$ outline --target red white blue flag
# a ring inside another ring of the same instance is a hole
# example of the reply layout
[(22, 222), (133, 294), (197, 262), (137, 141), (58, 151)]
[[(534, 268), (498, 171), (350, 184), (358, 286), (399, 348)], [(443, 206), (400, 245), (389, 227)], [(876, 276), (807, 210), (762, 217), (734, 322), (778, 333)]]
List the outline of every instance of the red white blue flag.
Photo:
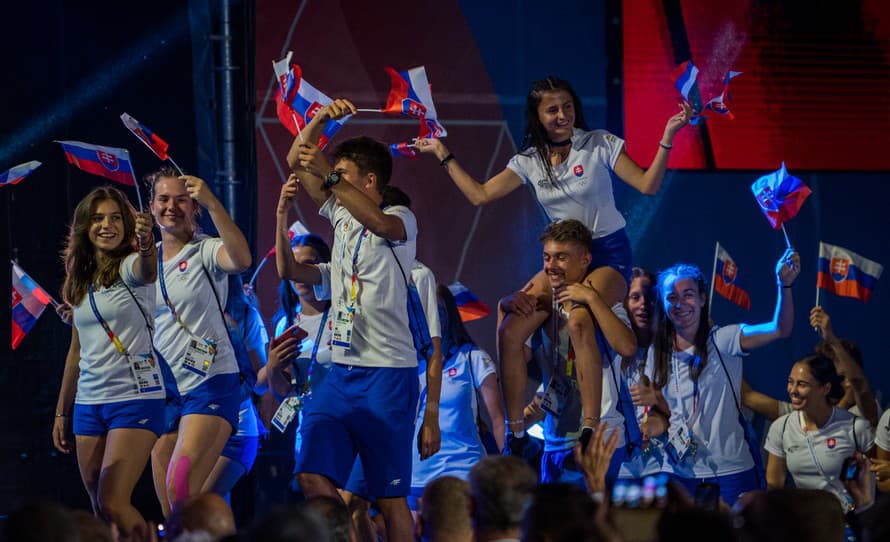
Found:
[(751, 187), (754, 196), (771, 225), (775, 229), (780, 229), (784, 223), (796, 216), (804, 202), (812, 192), (799, 178), (789, 175), (783, 162), (780, 169), (762, 177), (753, 183)]
[(868, 299), (883, 271), (882, 265), (841, 247), (820, 242), (818, 266), (817, 287), (821, 288), (840, 296), (856, 298), (864, 302)]
[(0, 175), (0, 186), (17, 184), (35, 170), (42, 165), (40, 161), (31, 161), (15, 166)]
[(127, 149), (94, 145), (76, 141), (56, 141), (61, 144), (69, 163), (73, 164), (82, 170), (128, 186), (136, 186), (135, 175), (129, 159), (129, 153)]
[(742, 72), (734, 71), (729, 71), (724, 79), (723, 89), (720, 95), (712, 99), (705, 104), (702, 116), (708, 116), (712, 114), (716, 114), (729, 120), (733, 120), (734, 116), (730, 110), (731, 100), (731, 95), (729, 89), (729, 83), (735, 77), (742, 74)]
[[(273, 63), (278, 85), (278, 90), (275, 97), (277, 114), (280, 121), (295, 137), (301, 132), (320, 109), (334, 101), (303, 79), (300, 66), (296, 64), (290, 65), (291, 51), (285, 58)], [(318, 143), (319, 147), (323, 149), (336, 133), (351, 116), (336, 120), (329, 120), (324, 127)]]
[(417, 152), (412, 143), (405, 142), (390, 144), (389, 147), (392, 157), (401, 157), (413, 159), (417, 159)]
[(713, 280), (714, 290), (722, 296), (733, 303), (747, 310), (751, 308), (751, 302), (749, 294), (743, 286), (739, 278), (739, 272), (736, 264), (729, 254), (718, 242), (716, 248), (716, 263)]
[(41, 315), (47, 304), (51, 303), (51, 297), (13, 261), (12, 266), (12, 300), (11, 304), (12, 314), (12, 349), (16, 349)]
[(381, 112), (402, 115), (421, 120), (421, 138), (436, 137), (445, 137), (448, 133), (438, 120), (437, 114), (431, 93), (431, 89), (424, 66), (419, 66), (400, 73), (391, 67), (386, 67), (385, 71), (390, 75), (391, 86), (386, 104)]
[(483, 302), (471, 291), (458, 281), (448, 286), (449, 291), (451, 292), (455, 299), (462, 321), (466, 322), (479, 319), (491, 313), (491, 309)]
[(170, 145), (147, 127), (131, 116), (124, 112), (120, 118), (125, 126), (138, 138), (161, 160), (167, 160), (168, 156), (167, 151)]

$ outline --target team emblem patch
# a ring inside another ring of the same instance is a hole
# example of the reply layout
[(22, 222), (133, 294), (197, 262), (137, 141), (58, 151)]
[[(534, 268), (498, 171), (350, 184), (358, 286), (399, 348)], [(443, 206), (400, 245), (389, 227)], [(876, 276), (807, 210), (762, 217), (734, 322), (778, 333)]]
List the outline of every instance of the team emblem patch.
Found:
[(457, 375), (457, 371), (456, 368), (453, 367), (448, 369), (448, 376), (452, 378), (456, 376)]
[(828, 448), (829, 449), (833, 449), (835, 448), (837, 443), (835, 438), (829, 438), (826, 440), (826, 444)]
[(583, 165), (579, 164), (575, 166), (574, 165), (573, 171), (576, 177), (580, 177), (584, 174), (584, 170)]
[(179, 263), (178, 267), (180, 272), (185, 272), (188, 268), (188, 260), (184, 260)]

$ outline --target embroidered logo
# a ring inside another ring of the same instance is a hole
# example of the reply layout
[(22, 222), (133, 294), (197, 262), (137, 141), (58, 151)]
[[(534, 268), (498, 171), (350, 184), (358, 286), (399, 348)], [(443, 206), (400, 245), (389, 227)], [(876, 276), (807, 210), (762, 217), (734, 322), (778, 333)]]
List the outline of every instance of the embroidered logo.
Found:
[(576, 177), (580, 177), (584, 175), (584, 170), (583, 165), (579, 164), (575, 166), (574, 165), (573, 171)]
[(826, 444), (828, 448), (829, 449), (833, 449), (835, 448), (837, 443), (835, 438), (829, 438), (826, 440)]
[(178, 267), (180, 272), (185, 272), (188, 268), (188, 260), (184, 260), (179, 263)]
[(457, 375), (457, 371), (456, 368), (453, 367), (448, 369), (448, 376), (452, 378), (456, 376)]

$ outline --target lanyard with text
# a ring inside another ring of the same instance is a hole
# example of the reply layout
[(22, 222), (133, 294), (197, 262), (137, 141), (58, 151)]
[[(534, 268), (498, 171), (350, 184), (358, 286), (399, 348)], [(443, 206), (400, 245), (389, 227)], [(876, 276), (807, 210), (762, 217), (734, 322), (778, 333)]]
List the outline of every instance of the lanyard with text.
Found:
[(350, 300), (350, 306), (354, 311), (357, 295), (357, 261), (362, 242), (362, 241), (368, 230), (367, 228), (362, 228), (355, 246), (352, 262), (352, 266)]
[(815, 447), (813, 439), (808, 430), (802, 411), (798, 411), (800, 424), (801, 428), (804, 433), (810, 455), (819, 473), (827, 482), (831, 487), (840, 490), (842, 496), (847, 502), (848, 507), (852, 506), (853, 502), (851, 497), (844, 486), (839, 481), (835, 476), (830, 476), (826, 474), (816, 454)]
[(109, 325), (101, 315), (98, 310), (97, 306), (95, 302), (93, 286), (91, 284), (88, 289), (90, 305), (92, 310), (96, 318), (113, 344), (120, 353), (129, 356), (129, 354), (127, 350), (111, 329)]
[(163, 263), (163, 241), (158, 246), (158, 281), (164, 301), (175, 321), (187, 332), (191, 335), (194, 335), (189, 328), (184, 323), (176, 311), (168, 295), (166, 287)]
[(310, 386), (313, 369), (316, 362), (317, 354), (327, 320), (329, 311), (327, 307), (324, 311), (320, 322), (310, 358), (310, 363), (307, 372), (307, 378), (302, 391), (303, 394), (311, 393), (311, 388)]

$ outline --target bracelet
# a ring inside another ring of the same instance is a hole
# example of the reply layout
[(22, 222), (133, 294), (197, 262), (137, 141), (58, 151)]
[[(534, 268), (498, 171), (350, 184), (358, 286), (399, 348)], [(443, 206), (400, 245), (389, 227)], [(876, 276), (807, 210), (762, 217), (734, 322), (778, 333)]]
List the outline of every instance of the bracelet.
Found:
[(667, 145), (661, 142), (659, 142), (659, 146), (664, 149), (669, 151), (672, 149), (673, 145)]
[(505, 422), (507, 426), (520, 424), (524, 424), (524, 419), (515, 420), (505, 419)]
[(449, 162), (455, 159), (455, 157), (453, 153), (449, 153), (445, 158), (440, 161), (440, 166), (445, 167), (446, 167)]
[(783, 289), (790, 289), (793, 287), (794, 283), (793, 281), (792, 283), (787, 285), (783, 284), (780, 282), (778, 282), (778, 285)]
[(151, 255), (153, 252), (153, 248), (156, 246), (152, 244), (147, 247), (144, 248), (140, 246), (139, 251), (140, 255), (145, 256)]
[(57, 418), (63, 418), (68, 417), (68, 415), (63, 413), (56, 413), (55, 416)]
[(595, 424), (600, 422), (601, 418), (599, 417), (583, 417), (582, 421), (582, 425), (584, 425), (584, 422), (588, 420), (592, 421)]

